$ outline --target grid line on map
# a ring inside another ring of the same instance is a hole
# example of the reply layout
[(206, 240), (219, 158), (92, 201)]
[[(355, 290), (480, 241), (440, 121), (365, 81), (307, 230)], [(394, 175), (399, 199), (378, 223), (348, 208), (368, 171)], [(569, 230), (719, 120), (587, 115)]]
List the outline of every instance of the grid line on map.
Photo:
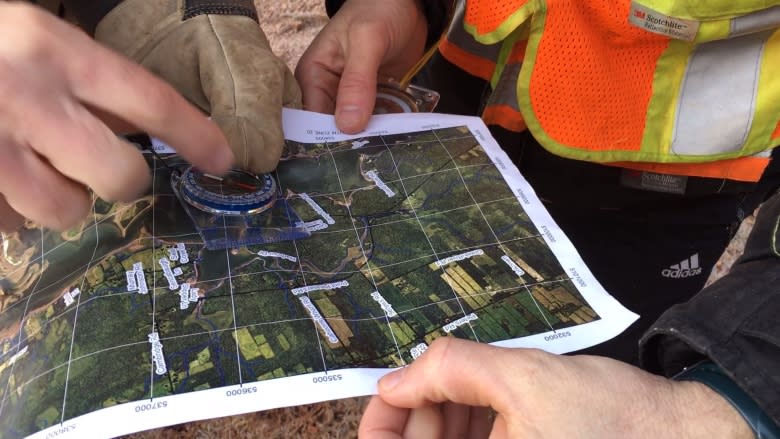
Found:
[[(437, 262), (440, 262), (441, 260), (430, 238), (426, 232), (418, 216), (415, 208), (410, 203), (410, 208), (417, 222), (421, 232), (425, 237), (427, 242), (430, 247)], [(401, 177), (400, 172), (396, 161), (390, 147), (386, 142), (383, 136), (379, 136), (393, 163), (393, 166), (400, 179)], [(461, 301), (453, 287), (448, 284), (449, 287), (464, 317), (467, 315)], [(480, 341), (470, 321), (465, 324), (467, 324), (476, 340)], [(401, 186), (406, 198), (409, 200), (410, 196), (403, 181), (400, 182)]]
[[(379, 292), (379, 289), (364, 248), (364, 242), (361, 240), (360, 235), (355, 224), (355, 220), (344, 189), (342, 181), (335, 158), (330, 148), (328, 143), (324, 143), (330, 154), (339, 184), (341, 191), (341, 195), (344, 201), (349, 217), (349, 221), (352, 225), (366, 267), (368, 268), (368, 272), (375, 292)], [(400, 361), (405, 364), (404, 360), (399, 347), (396, 336), (390, 323), (390, 319), (385, 311), (385, 320), (391, 335), (394, 344), (398, 353)]]
[[(22, 338), (24, 330), (24, 324), (29, 308), (29, 304), (32, 298), (32, 294), (31, 293), (26, 302), (25, 308), (20, 321), (19, 333), (16, 345), (16, 355), (21, 350)], [(0, 419), (1, 419), (6, 399), (7, 399), (10, 388), (10, 383), (16, 363), (13, 363), (9, 370), (9, 376), (5, 385), (5, 389), (3, 393), (2, 401), (0, 401)], [(41, 268), (39, 276), (32, 289), (32, 292), (35, 292), (43, 276), (43, 271), (44, 237), (43, 228), (39, 227), (41, 242)]]
[[(389, 183), (401, 183), (407, 180), (434, 175), (438, 173), (450, 172), (452, 169), (445, 170), (408, 176), (398, 180), (388, 180)], [(199, 233), (190, 233), (175, 235), (164, 235), (156, 236), (153, 232), (153, 237), (138, 239), (151, 239), (153, 242), (157, 239), (173, 239), (187, 236), (200, 237)], [(461, 207), (440, 211), (434, 213), (418, 215), (421, 218), (426, 218), (430, 216), (438, 215), (472, 207), (472, 206)], [(32, 263), (44, 259), (42, 258), (67, 243), (67, 242), (57, 245), (40, 256), (30, 261)], [(479, 204), (487, 204), (516, 199), (516, 197), (512, 196), (484, 202)], [(312, 195), (312, 199), (323, 198), (334, 195), (341, 195), (343, 193), (323, 194)], [(409, 219), (401, 219), (383, 223), (379, 226), (394, 224), (411, 220)], [(343, 232), (349, 229), (343, 229), (339, 230), (326, 230), (317, 232), (322, 234)], [(98, 221), (98, 225), (114, 217), (117, 214), (114, 212)], [(154, 187), (153, 189), (153, 197), (156, 198), (167, 196), (176, 197), (172, 194), (154, 194)], [(495, 164), (479, 164), (472, 167), (495, 167)], [(86, 267), (86, 265), (74, 270), (71, 274), (77, 272)], [(6, 276), (10, 277), (20, 269), (16, 269)], [(20, 304), (22, 302), (16, 302), (9, 307), (9, 309)], [(39, 290), (39, 292), (47, 289), (51, 285), (47, 285)], [(156, 166), (153, 172), (153, 179), (155, 178), (156, 172)], [(52, 284), (56, 284), (59, 280), (52, 282)], [(296, 194), (293, 198), (299, 198)], [(468, 167), (462, 167), (463, 170)], [(154, 204), (151, 209), (154, 210)]]
[[(434, 176), (440, 174), (444, 174), (454, 170), (451, 168), (448, 169), (436, 170), (420, 174), (412, 174), (396, 179), (385, 181), (388, 183), (398, 183), (403, 180), (405, 181), (425, 177)], [(336, 196), (341, 194), (341, 192), (326, 192), (324, 193), (318, 193), (317, 195), (313, 195), (312, 198), (324, 198)], [(482, 163), (478, 164), (470, 165), (460, 167), (463, 169), (486, 167), (495, 167), (495, 164), (491, 163)], [(157, 194), (157, 197), (165, 197), (176, 198), (175, 193), (165, 193), (161, 194)], [(294, 196), (291, 198), (298, 198), (298, 196)], [(340, 152), (334, 152), (334, 154), (338, 154)]]
[[(63, 396), (63, 401), (61, 413), (61, 418), (60, 422), (64, 424), (65, 418), (65, 413), (69, 384), (70, 372), (72, 363), (73, 349), (75, 341), (76, 332), (81, 299), (86, 293), (82, 292), (77, 297), (76, 306), (74, 314), (73, 326), (71, 336), (71, 340), (68, 357)], [(96, 196), (93, 196), (92, 212), (93, 214), (95, 238), (95, 245), (89, 262), (82, 278), (80, 290), (84, 291), (84, 286), (89, 270), (94, 262), (95, 257), (99, 246), (100, 240), (99, 228), (97, 226), (97, 213), (95, 209)]]
[[(151, 212), (152, 218), (151, 235), (152, 261), (151, 266), (152, 287), (149, 298), (152, 310), (151, 315), (151, 332), (156, 332), (157, 328), (156, 315), (156, 302), (157, 286), (156, 263), (157, 254), (156, 238), (156, 207), (157, 203), (156, 196), (157, 170), (157, 155), (153, 153), (152, 162), (152, 199)], [(154, 357), (150, 352), (150, 362), (149, 381), (150, 379), (149, 396), (150, 401), (154, 399), (154, 376), (155, 372)]]
[[(41, 260), (50, 253), (67, 244), (67, 242), (63, 242), (53, 247), (44, 253), (38, 258), (31, 260), (30, 264)], [(112, 218), (117, 213), (113, 213), (105, 217), (98, 221), (98, 225)], [(413, 175), (405, 178), (416, 178), (429, 175), (434, 173), (427, 173), (425, 174)], [(156, 173), (156, 158), (152, 157), (155, 163), (153, 166), (153, 181)], [(7, 275), (9, 277), (17, 273), (22, 268), (18, 268)], [(336, 154), (350, 152), (347, 150), (338, 150), (333, 152)], [(157, 194), (154, 196), (176, 196), (173, 194)], [(409, 142), (406, 144), (413, 145), (419, 143), (431, 143), (429, 142)], [(452, 139), (454, 140), (470, 138), (467, 136), (461, 137), (463, 138), (453, 137)], [(486, 166), (483, 164), (473, 166)]]
[[(317, 328), (317, 324), (312, 316), (308, 318), (311, 321), (315, 336), (317, 340), (324, 372), (327, 373), (328, 371), (327, 363), (325, 359), (324, 351), (322, 346), (322, 342), (319, 331)], [(297, 270), (300, 274), (305, 287), (308, 286), (306, 279), (306, 274), (303, 268), (298, 247), (295, 239), (291, 241), (296, 255), (296, 259), (299, 269)], [(277, 180), (277, 184), (281, 187), (281, 179), (278, 172), (274, 171)], [(309, 292), (307, 290), (304, 294), (311, 300)]]
[[(134, 295), (138, 293), (130, 292), (122, 292), (99, 296), (92, 296), (81, 303), (82, 306), (94, 301), (120, 296)], [(246, 325), (236, 326), (240, 328), (295, 321), (309, 320), (306, 318), (281, 320), (275, 321), (263, 322)], [(399, 314), (423, 308), (441, 303), (447, 303), (455, 299), (446, 299), (432, 302), (430, 304), (398, 311)], [(564, 282), (568, 279), (557, 279), (550, 281), (543, 281), (528, 283), (527, 286), (533, 286)], [(414, 260), (427, 258), (427, 256), (422, 256), (408, 261), (376, 266), (376, 268), (382, 269), (407, 263)], [(272, 272), (279, 272), (279, 270), (272, 270), (270, 271), (262, 271), (233, 275), (234, 279), (238, 277), (250, 276)], [(48, 318), (42, 329), (67, 313), (67, 311)], [(521, 287), (502, 288), (494, 291), (494, 293), (498, 293), (511, 291), (525, 287), (525, 285)], [(356, 319), (339, 319), (346, 321), (369, 321), (384, 318), (382, 317), (372, 317), (374, 318)], [(494, 244), (486, 244), (482, 245), (463, 248), (467, 250), (488, 247)], [(38, 334), (38, 332), (27, 334), (26, 338), (21, 339), (19, 345), (29, 338)], [(203, 331), (184, 335), (207, 335), (210, 331)], [(512, 240), (501, 241), (501, 243), (515, 242), (522, 239), (530, 239), (528, 238), (517, 238)], [(146, 343), (145, 341), (122, 345), (119, 347), (130, 346)], [(226, 281), (227, 277), (218, 277), (208, 281)], [(95, 354), (94, 352), (78, 357), (73, 361)], [(180, 336), (173, 336), (171, 337), (164, 337), (160, 340), (171, 340)], [(486, 292), (474, 294), (477, 296), (490, 295), (491, 293)], [(356, 274), (360, 271), (345, 271), (344, 274)], [(306, 274), (315, 274), (315, 272), (303, 271)], [(109, 348), (95, 352), (101, 352), (111, 349)], [(156, 288), (165, 291), (163, 287)], [(285, 271), (286, 272), (293, 272), (293, 270)]]
[[(226, 265), (228, 273), (228, 281), (231, 303), (231, 309), (233, 321), (233, 337), (235, 342), (236, 352), (236, 357), (239, 380), (239, 386), (243, 386), (243, 377), (241, 367), (241, 356), (237, 328), (237, 318), (235, 308), (234, 291), (232, 270), (230, 260), (230, 249), (228, 245), (225, 249)], [(229, 242), (225, 215), (222, 215), (222, 219), (225, 241)], [(224, 192), (222, 184), (220, 184), (220, 192), (224, 198)]]
[[(161, 341), (181, 339), (219, 333), (230, 330), (231, 329), (219, 329), (214, 331), (203, 331), (184, 334), (161, 338)], [(113, 346), (106, 348), (77, 357), (72, 361), (76, 361), (106, 352), (122, 348), (148, 343), (144, 341)], [(239, 329), (293, 322), (310, 321), (310, 317), (303, 317), (301, 318), (289, 319), (267, 322), (256, 323), (238, 326)], [(450, 298), (431, 302), (426, 304), (398, 311), (399, 315), (404, 314), (445, 303), (453, 302), (457, 300), (456, 298)], [(26, 386), (38, 379), (62, 367), (65, 367), (66, 362), (49, 369), (20, 384), (20, 388)], [(337, 318), (333, 320), (341, 320), (347, 322), (365, 322), (383, 319), (383, 316), (373, 317), (353, 319)], [(531, 285), (540, 285), (566, 282), (566, 279), (558, 279), (538, 282)], [(523, 290), (523, 286), (495, 290), (495, 293), (500, 293)], [(474, 294), (474, 296), (489, 296), (494, 293), (488, 292)]]
[[(505, 243), (515, 242), (519, 240), (530, 239), (539, 236), (537, 235), (526, 237), (520, 237), (509, 240), (502, 241), (498, 241), (499, 246)], [(459, 250), (464, 251), (492, 246), (494, 244), (484, 244), (467, 247)], [(513, 196), (479, 203), (481, 205), (486, 205), (490, 203), (511, 199), (513, 200), (517, 198)], [(238, 275), (231, 274), (232, 278), (248, 276), (265, 273), (266, 272), (253, 272), (249, 273), (242, 273)], [(376, 265), (377, 268), (382, 269), (410, 262), (405, 261), (399, 263)], [(63, 313), (52, 317), (51, 319), (47, 320), (46, 325), (60, 317)], [(471, 206), (467, 206), (438, 212), (444, 213), (465, 208)], [(407, 221), (410, 220), (400, 220), (396, 221), (392, 221), (381, 224), (384, 225)], [(210, 281), (229, 280), (227, 277), (210, 279)], [(310, 273), (300, 268), (300, 265), (298, 270), (304, 274)], [(426, 258), (429, 256), (423, 256), (412, 259), (413, 260)], [(345, 273), (356, 274), (360, 271), (350, 271)], [(98, 299), (98, 297), (92, 297), (86, 300), (90, 301), (94, 299)], [(45, 291), (50, 285), (36, 292)], [(417, 215), (421, 218), (425, 218), (429, 215)], [(335, 232), (322, 231), (319, 233), (333, 233)], [(175, 235), (178, 236), (187, 236), (196, 234)], [(156, 286), (152, 288), (156, 292), (158, 288)], [(81, 271), (83, 267), (75, 271), (73, 272)], [(121, 294), (135, 294), (133, 293), (118, 293)], [(113, 294), (109, 296), (115, 296), (118, 294)], [(35, 334), (28, 334), (29, 337)], [(376, 227), (370, 225), (367, 227)], [(274, 270), (277, 271), (285, 271), (283, 270)]]
[[(474, 204), (494, 238), (498, 247), (506, 254), (506, 250), (500, 241), (492, 226), (488, 220), (481, 207), (474, 196), (464, 178), (460, 168), (447, 147), (441, 140), (435, 129), (431, 131), (436, 138), (441, 147), (445, 150), (453, 163), (463, 185)], [(526, 284), (525, 288), (540, 314), (549, 328), (554, 332), (555, 332), (547, 317), (541, 308), (534, 296)]]

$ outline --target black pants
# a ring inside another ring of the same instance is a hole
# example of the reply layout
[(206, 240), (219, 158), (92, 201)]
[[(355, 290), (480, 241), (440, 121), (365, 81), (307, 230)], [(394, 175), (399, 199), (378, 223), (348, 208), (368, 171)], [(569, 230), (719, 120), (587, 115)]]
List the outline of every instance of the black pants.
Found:
[[(629, 188), (621, 184), (623, 169), (557, 157), (543, 149), (529, 133), (516, 133), (491, 126), (493, 135), (530, 183), (554, 219), (571, 240), (587, 265), (606, 290), (628, 308), (642, 317), (617, 338), (577, 353), (603, 355), (629, 362), (637, 362), (639, 337), (671, 305), (686, 301), (699, 291), (742, 220), (753, 211), (769, 192), (780, 183), (777, 160), (773, 161), (760, 183), (754, 184), (703, 178), (688, 178), (685, 194), (674, 194)], [(442, 97), (437, 112), (478, 115), (490, 86), (480, 79), (467, 74), (437, 55), (418, 78), (420, 84), (440, 92)]]

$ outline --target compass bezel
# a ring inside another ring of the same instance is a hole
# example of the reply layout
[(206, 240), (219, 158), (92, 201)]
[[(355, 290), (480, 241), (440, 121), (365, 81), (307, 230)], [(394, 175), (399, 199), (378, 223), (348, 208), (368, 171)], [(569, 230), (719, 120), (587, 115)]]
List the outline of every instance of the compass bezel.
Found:
[(204, 187), (198, 182), (198, 178), (205, 174), (193, 167), (189, 167), (182, 174), (179, 180), (179, 189), (183, 199), (191, 205), (202, 211), (213, 214), (234, 216), (245, 215), (254, 215), (267, 210), (273, 206), (277, 198), (277, 185), (272, 175), (268, 174), (257, 175), (243, 170), (233, 169), (229, 173), (237, 173), (243, 176), (248, 176), (257, 182), (259, 189), (254, 192), (238, 195), (229, 195), (219, 194)]

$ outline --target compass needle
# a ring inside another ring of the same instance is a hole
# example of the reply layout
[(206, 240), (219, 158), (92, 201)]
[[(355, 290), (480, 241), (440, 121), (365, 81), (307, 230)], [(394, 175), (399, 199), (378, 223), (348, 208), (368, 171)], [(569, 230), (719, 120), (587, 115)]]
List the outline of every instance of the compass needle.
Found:
[(253, 191), (257, 190), (257, 187), (255, 186), (239, 182), (229, 181), (226, 182), (226, 184), (231, 185), (248, 190)]

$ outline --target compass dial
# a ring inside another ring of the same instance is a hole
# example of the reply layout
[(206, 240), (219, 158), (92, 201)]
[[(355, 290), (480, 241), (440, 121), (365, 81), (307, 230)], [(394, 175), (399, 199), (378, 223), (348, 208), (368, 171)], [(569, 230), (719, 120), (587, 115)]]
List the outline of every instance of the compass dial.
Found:
[(262, 212), (273, 206), (277, 196), (277, 189), (276, 182), (270, 174), (263, 174), (257, 175), (241, 170), (231, 170), (227, 174), (219, 176), (207, 174), (190, 166), (181, 176), (179, 186), (182, 197), (190, 204), (199, 209), (210, 213), (228, 215), (249, 215)]

